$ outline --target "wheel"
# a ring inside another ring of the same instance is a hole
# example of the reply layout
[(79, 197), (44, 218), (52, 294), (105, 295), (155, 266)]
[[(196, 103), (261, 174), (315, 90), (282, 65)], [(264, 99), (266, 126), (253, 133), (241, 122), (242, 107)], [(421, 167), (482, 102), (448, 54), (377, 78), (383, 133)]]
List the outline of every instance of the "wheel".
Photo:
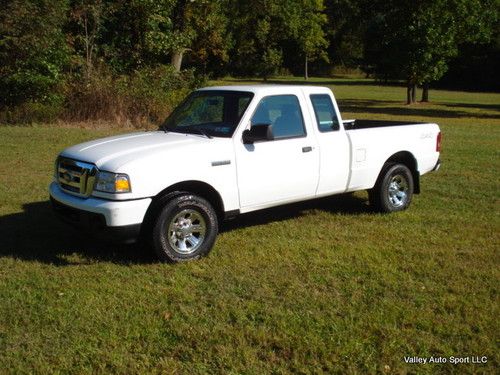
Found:
[(369, 191), (369, 196), (370, 202), (376, 211), (390, 213), (405, 210), (410, 204), (413, 196), (414, 186), (412, 173), (409, 168), (402, 164), (389, 164), (384, 167), (374, 188)]
[(169, 200), (160, 210), (153, 224), (152, 237), (153, 248), (161, 261), (172, 262), (177, 262), (195, 259), (199, 258), (208, 254), (213, 246), (215, 242), (218, 231), (218, 223), (215, 211), (209, 202), (203, 198), (189, 193), (182, 193)]

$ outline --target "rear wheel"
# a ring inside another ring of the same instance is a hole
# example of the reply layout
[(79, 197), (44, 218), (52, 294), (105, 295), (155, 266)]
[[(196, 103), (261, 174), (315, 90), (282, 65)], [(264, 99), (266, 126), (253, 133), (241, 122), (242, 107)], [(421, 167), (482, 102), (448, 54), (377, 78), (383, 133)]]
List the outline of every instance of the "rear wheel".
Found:
[(209, 202), (203, 198), (189, 193), (185, 193), (175, 197), (171, 200), (167, 202), (159, 212), (153, 226), (152, 235), (153, 247), (160, 260), (170, 262), (177, 262), (200, 258), (208, 254), (215, 242), (218, 231), (218, 223), (215, 211)]
[(405, 210), (410, 204), (412, 199), (414, 188), (413, 176), (409, 168), (402, 164), (390, 164), (385, 166), (374, 188), (369, 191), (370, 202), (374, 209), (380, 212), (395, 212)]

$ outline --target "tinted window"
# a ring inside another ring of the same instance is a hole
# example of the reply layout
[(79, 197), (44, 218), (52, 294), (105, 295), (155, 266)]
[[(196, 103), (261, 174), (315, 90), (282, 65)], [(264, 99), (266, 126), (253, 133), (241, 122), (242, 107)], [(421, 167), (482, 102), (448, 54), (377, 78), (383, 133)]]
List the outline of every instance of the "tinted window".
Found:
[(213, 95), (208, 95), (204, 96), (193, 97), (178, 113), (177, 118), (177, 125), (180, 127), (213, 123), (221, 123), (223, 118), (223, 106), (224, 100), (223, 96)]
[(238, 115), (241, 119), (241, 117), (245, 111), (248, 106), (251, 99), (253, 95), (251, 96), (243, 96), (239, 98), (238, 103)]
[(314, 110), (318, 126), (318, 129), (322, 132), (326, 132), (330, 131), (339, 130), (339, 122), (331, 99), (329, 95), (324, 94), (320, 95), (310, 95), (311, 100)]
[(214, 136), (225, 137), (231, 137), (234, 131), (254, 94), (248, 92), (205, 90), (203, 91), (196, 91), (186, 98), (174, 111), (161, 127), (163, 129), (174, 132), (199, 134), (201, 132)]
[(304, 136), (305, 134), (304, 124), (299, 102), (296, 96), (292, 95), (283, 95), (279, 96), (271, 96), (263, 98), (260, 102), (252, 118), (251, 123), (252, 125), (259, 124), (271, 124), (275, 139)]

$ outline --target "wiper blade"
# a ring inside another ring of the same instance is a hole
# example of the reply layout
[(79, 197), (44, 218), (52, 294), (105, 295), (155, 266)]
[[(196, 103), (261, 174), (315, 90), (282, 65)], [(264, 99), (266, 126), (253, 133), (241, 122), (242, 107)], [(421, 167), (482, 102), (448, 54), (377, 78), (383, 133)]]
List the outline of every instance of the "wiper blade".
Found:
[(202, 128), (196, 127), (192, 127), (192, 129), (196, 130), (198, 133), (210, 139), (214, 138), (204, 130)]
[(165, 132), (163, 133), (167, 133), (170, 131), (168, 131), (165, 123), (160, 126), (160, 130), (162, 130)]

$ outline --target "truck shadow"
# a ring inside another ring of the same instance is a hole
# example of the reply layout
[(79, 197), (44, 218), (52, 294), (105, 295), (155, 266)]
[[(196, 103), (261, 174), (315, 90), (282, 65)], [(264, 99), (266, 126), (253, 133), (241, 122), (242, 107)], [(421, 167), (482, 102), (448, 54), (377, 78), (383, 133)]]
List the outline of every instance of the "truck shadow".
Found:
[[(135, 264), (148, 264), (157, 262), (151, 250), (137, 244), (127, 245), (108, 243), (84, 236), (75, 229), (60, 222), (53, 212), (49, 201), (43, 201), (24, 204), (22, 212), (7, 215), (0, 217), (0, 237), (3, 243), (0, 249), (0, 257), (9, 257), (25, 261), (35, 261), (60, 266), (91, 264), (97, 262), (109, 262), (126, 265)], [(308, 210), (316, 209), (353, 215), (371, 212), (365, 200), (349, 195), (325, 198), (263, 210), (256, 213), (250, 213), (222, 223), (220, 232), (229, 232), (239, 228), (286, 220), (306, 214)]]
[(271, 222), (283, 221), (299, 217), (308, 215), (308, 211), (317, 210), (333, 213), (340, 213), (350, 215), (356, 215), (373, 213), (371, 209), (368, 205), (366, 200), (350, 194), (343, 194), (334, 196), (322, 198), (280, 206), (240, 215), (234, 219), (223, 222), (219, 231), (220, 233), (227, 232), (240, 228), (260, 225), (264, 225)]
[(59, 221), (53, 212), (49, 201), (44, 201), (24, 204), (22, 212), (0, 217), (0, 237), (3, 243), (0, 252), (0, 257), (9, 257), (29, 261), (37, 261), (62, 266), (66, 265), (92, 263), (98, 261), (107, 261), (126, 264), (133, 263), (137, 264), (154, 262), (154, 257), (136, 245), (120, 245), (101, 242), (86, 237), (73, 228)]

